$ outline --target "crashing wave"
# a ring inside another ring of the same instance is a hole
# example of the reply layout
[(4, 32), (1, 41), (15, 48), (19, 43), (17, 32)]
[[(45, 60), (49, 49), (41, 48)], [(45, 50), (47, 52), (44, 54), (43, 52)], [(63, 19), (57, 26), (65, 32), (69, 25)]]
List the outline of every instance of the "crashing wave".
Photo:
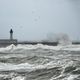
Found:
[(20, 53), (26, 50), (33, 50), (40, 49), (44, 49), (57, 50), (62, 50), (75, 51), (80, 51), (80, 45), (67, 45), (63, 46), (63, 45), (54, 46), (50, 46), (41, 44), (33, 45), (20, 45), (20, 44), (16, 46), (12, 44), (12, 45), (9, 46), (4, 48), (0, 48), (0, 52), (7, 53), (11, 53), (9, 52), (14, 53)]

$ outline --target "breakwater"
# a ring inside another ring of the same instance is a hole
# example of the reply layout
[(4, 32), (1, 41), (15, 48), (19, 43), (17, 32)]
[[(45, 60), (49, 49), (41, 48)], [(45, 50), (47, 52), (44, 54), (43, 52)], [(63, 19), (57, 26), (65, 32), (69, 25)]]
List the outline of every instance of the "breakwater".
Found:
[[(4, 47), (8, 46), (12, 44), (16, 45), (19, 44), (24, 44), (22, 45), (27, 44), (29, 45), (30, 44), (34, 45), (39, 44), (40, 44), (52, 46), (56, 46), (60, 43), (56, 42), (43, 42), (31, 41), (21, 41), (23, 42), (18, 41), (15, 39), (13, 40), (0, 40), (0, 47)], [(72, 44), (77, 45), (79, 45), (80, 43), (80, 42), (74, 42), (73, 40)]]

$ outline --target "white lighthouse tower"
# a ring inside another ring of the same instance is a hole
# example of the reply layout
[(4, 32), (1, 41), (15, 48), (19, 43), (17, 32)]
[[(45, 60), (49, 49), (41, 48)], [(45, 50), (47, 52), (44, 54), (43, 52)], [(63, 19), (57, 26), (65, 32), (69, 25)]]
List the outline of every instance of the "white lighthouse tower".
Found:
[(10, 29), (10, 40), (13, 40), (13, 31), (14, 30)]

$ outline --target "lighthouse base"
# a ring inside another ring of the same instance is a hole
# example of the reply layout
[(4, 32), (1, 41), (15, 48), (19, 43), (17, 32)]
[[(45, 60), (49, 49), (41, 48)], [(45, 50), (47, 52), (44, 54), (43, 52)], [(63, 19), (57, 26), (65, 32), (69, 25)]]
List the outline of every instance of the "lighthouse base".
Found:
[(9, 40), (11, 39), (0, 39), (0, 47), (4, 47), (8, 46), (12, 44), (17, 45), (17, 39)]

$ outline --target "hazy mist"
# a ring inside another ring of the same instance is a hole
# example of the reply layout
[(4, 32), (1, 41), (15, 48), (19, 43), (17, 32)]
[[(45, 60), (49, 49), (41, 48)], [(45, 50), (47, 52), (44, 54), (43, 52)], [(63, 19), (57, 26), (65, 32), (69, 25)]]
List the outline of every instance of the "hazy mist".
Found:
[(79, 37), (80, 31), (80, 0), (0, 0), (0, 38), (9, 38), (9, 31), (11, 27), (14, 31), (14, 38), (17, 38), (19, 40), (41, 40), (46, 39), (47, 35), (51, 33), (55, 34), (64, 33), (65, 33), (69, 35), (71, 39), (75, 39), (80, 40), (80, 35)]

